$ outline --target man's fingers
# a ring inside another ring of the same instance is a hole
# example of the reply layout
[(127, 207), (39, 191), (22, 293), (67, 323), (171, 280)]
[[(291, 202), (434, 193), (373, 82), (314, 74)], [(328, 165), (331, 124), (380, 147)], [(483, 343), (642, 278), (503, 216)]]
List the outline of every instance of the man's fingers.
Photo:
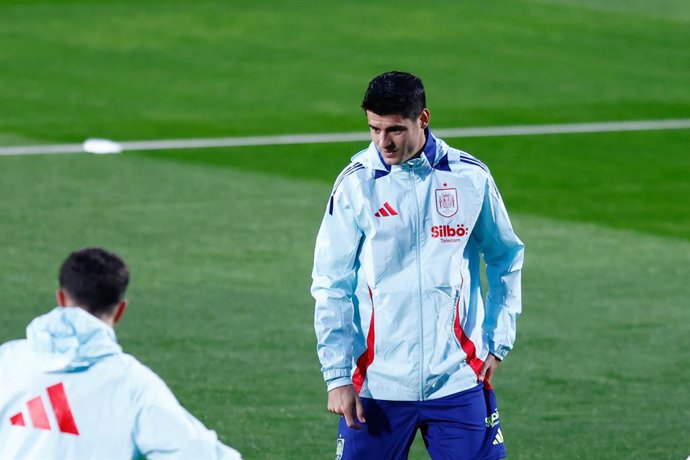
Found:
[(484, 381), (487, 370), (488, 367), (486, 363), (482, 366), (482, 367), (479, 374), (478, 375), (477, 381), (480, 383), (482, 383)]
[(328, 401), (327, 406), (329, 411), (343, 416), (348, 427), (355, 429), (361, 429), (359, 421), (364, 422), (364, 411), (361, 402), (352, 385), (338, 387), (328, 392)]
[(492, 378), (495, 371), (501, 361), (492, 354), (489, 354), (486, 359), (479, 374), (477, 379), (479, 383), (489, 383)]
[(356, 414), (358, 419), (361, 423), (365, 423), (366, 422), (365, 418), (365, 414), (363, 406), (359, 397), (355, 397), (356, 410)]
[(349, 428), (358, 429), (362, 428), (360, 427), (362, 426), (355, 422), (354, 416), (354, 412), (353, 407), (348, 407), (346, 410), (344, 407), (343, 413), (346, 423)]
[(484, 379), (486, 382), (490, 382), (493, 374), (493, 369), (494, 368), (490, 367), (486, 370), (485, 374)]

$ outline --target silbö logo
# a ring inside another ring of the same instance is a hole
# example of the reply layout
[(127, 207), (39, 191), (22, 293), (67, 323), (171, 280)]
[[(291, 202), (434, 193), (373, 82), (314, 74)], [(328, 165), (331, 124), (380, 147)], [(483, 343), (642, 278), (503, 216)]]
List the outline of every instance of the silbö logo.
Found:
[(440, 238), (442, 243), (455, 243), (460, 242), (462, 237), (463, 237), (467, 234), (467, 230), (463, 224), (459, 224), (454, 227), (450, 225), (446, 225), (434, 226), (431, 227), (431, 238)]

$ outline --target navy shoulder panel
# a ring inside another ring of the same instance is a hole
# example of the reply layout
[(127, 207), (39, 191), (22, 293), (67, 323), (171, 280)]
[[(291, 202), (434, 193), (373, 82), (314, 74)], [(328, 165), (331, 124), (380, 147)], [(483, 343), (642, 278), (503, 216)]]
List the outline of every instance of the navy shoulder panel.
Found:
[(335, 194), (338, 188), (344, 179), (358, 171), (365, 169), (364, 165), (358, 162), (354, 162), (344, 169), (338, 177), (335, 182), (329, 202), (329, 214), (333, 215), (333, 202)]
[(487, 166), (479, 160), (473, 156), (463, 151), (459, 151), (460, 154), (459, 161), (463, 163), (475, 166), (481, 169), (490, 175), (490, 172)]

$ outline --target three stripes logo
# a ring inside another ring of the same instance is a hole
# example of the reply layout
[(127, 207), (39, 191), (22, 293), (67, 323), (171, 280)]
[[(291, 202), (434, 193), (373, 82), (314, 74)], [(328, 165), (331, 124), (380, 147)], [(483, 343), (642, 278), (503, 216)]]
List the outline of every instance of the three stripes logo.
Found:
[(380, 217), (397, 216), (398, 212), (387, 202), (385, 202), (383, 206), (374, 214), (376, 217)]
[(495, 445), (497, 445), (503, 443), (504, 441), (503, 435), (501, 430), (500, 427), (497, 431), (497, 433), (494, 440), (492, 444)]
[[(46, 389), (50, 403), (52, 409), (60, 432), (79, 436), (79, 432), (72, 414), (62, 382), (49, 387)], [(27, 406), (29, 417), (34, 428), (45, 430), (51, 430), (51, 426), (42, 397), (39, 395), (27, 402)], [(23, 412), (20, 412), (10, 417), (10, 423), (14, 426), (27, 427)]]

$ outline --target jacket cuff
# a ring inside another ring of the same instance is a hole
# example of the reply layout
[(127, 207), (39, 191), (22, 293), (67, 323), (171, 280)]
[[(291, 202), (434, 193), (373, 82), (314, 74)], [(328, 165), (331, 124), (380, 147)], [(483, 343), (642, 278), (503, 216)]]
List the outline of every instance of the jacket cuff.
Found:
[(323, 371), (323, 376), (327, 386), (327, 391), (343, 386), (351, 384), (351, 372), (350, 368), (336, 368)]
[(501, 345), (494, 345), (492, 344), (489, 348), (489, 352), (497, 357), (501, 360), (504, 360), (507, 355), (511, 349), (512, 348), (507, 346)]
[(323, 375), (324, 381), (328, 382), (335, 379), (345, 377), (350, 378), (351, 374), (351, 368), (336, 368), (323, 371)]
[(330, 391), (337, 388), (344, 386), (350, 385), (352, 384), (351, 379), (350, 377), (340, 377), (342, 378), (338, 378), (331, 380), (327, 381), (327, 391)]

